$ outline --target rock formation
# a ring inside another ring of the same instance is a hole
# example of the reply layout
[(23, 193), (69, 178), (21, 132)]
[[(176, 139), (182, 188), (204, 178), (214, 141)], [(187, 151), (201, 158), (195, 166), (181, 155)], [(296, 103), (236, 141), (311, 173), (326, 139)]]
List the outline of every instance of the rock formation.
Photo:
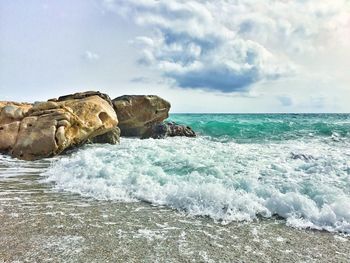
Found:
[(119, 142), (120, 135), (129, 137), (148, 138), (161, 138), (177, 136), (183, 136), (192, 137), (196, 136), (193, 130), (189, 127), (171, 122), (162, 122), (169, 116), (170, 103), (156, 95), (125, 95), (112, 100), (108, 95), (94, 91), (90, 91), (63, 96), (43, 102), (32, 103), (0, 102), (0, 152), (25, 160), (32, 160), (54, 156), (68, 149), (87, 143), (106, 143), (115, 144)]
[(132, 137), (145, 137), (145, 135), (150, 133), (154, 124), (160, 123), (164, 121), (169, 115), (170, 103), (163, 99), (157, 96), (153, 95), (124, 95), (113, 100), (113, 105), (118, 117), (119, 123), (119, 127), (121, 131), (121, 136)]
[(36, 103), (32, 105), (28, 104), (20, 104), (8, 102), (0, 102), (0, 150), (20, 159), (31, 160), (53, 156), (58, 154), (69, 148), (82, 144), (89, 140), (114, 130), (118, 123), (117, 117), (114, 110), (108, 101), (96, 94), (83, 95), (81, 92), (78, 96), (73, 94), (56, 100), (51, 100), (46, 102)]

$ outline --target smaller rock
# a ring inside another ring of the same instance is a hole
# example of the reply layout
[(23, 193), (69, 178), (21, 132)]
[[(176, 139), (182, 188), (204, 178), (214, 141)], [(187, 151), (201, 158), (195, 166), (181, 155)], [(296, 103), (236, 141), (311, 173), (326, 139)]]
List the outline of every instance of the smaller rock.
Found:
[(305, 161), (310, 161), (315, 159), (312, 155), (304, 154), (300, 154), (291, 152), (291, 158), (295, 160), (299, 159)]
[(114, 128), (114, 129), (104, 134), (97, 136), (93, 138), (88, 141), (90, 143), (105, 144), (103, 143), (112, 144), (118, 144), (120, 141), (120, 129), (117, 127)]
[(148, 138), (160, 139), (162, 138), (179, 136), (190, 137), (196, 137), (196, 134), (190, 127), (183, 125), (178, 124), (174, 122), (163, 122), (161, 123), (157, 123), (153, 125), (151, 130), (149, 130), (149, 132), (144, 134), (143, 139)]
[(185, 125), (181, 125), (174, 122), (169, 122), (167, 123), (168, 129), (168, 136), (172, 137), (177, 136), (194, 137), (196, 137), (196, 133), (193, 131), (191, 127)]

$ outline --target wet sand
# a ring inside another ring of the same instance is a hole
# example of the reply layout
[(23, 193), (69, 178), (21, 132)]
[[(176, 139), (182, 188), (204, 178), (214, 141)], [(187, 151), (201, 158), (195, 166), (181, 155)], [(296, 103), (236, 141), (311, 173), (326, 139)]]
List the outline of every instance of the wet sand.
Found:
[(92, 200), (68, 193), (52, 191), (52, 185), (46, 185), (39, 182), (40, 178), (35, 170), (29, 169), (24, 175), (12, 177), (0, 177), (0, 262), (350, 262), (350, 239), (340, 234), (308, 230), (300, 230), (285, 226), (284, 220), (261, 220), (253, 222), (233, 223), (226, 225), (219, 224), (208, 218), (194, 217), (163, 207), (155, 207), (145, 203), (123, 203)]

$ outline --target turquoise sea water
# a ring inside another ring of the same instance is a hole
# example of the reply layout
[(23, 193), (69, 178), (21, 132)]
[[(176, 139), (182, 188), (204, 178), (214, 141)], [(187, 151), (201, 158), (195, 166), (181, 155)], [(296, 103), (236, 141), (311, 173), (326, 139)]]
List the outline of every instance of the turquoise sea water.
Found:
[(277, 141), (294, 139), (299, 140), (318, 137), (328, 137), (333, 136), (346, 138), (350, 136), (350, 114), (171, 114), (170, 119), (176, 122), (187, 124), (197, 132), (202, 135), (209, 136), (215, 139), (232, 139), (238, 142), (243, 142), (247, 143)]
[(228, 224), (233, 221), (249, 221), (264, 218), (283, 217), (288, 227), (309, 228), (339, 232), (350, 233), (350, 115), (340, 114), (171, 114), (170, 120), (191, 126), (199, 135), (195, 138), (174, 137), (162, 140), (122, 138), (120, 145), (88, 145), (68, 155), (54, 158), (48, 170), (42, 173), (42, 183), (50, 183), (54, 190), (73, 192), (85, 197), (125, 202), (146, 202), (156, 205), (162, 205), (173, 208), (193, 216), (207, 216), (219, 224)]

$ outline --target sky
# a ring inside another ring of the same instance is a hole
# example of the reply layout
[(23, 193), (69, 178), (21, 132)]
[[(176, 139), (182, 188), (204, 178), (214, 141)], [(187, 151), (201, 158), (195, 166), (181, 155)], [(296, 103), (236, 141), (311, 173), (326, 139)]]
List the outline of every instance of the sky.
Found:
[(79, 91), (96, 90), (107, 93), (113, 98), (126, 94), (156, 94), (170, 101), (172, 105), (171, 112), (230, 112), (235, 113), (276, 112), (350, 112), (350, 0), (144, 0), (0, 0), (0, 100), (27, 101), (31, 102), (44, 100)]

